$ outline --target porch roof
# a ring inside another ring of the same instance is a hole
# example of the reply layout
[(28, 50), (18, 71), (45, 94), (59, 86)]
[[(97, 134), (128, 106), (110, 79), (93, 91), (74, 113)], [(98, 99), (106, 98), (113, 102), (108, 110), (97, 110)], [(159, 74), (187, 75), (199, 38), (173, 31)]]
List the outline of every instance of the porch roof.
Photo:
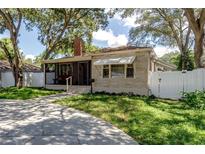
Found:
[(71, 57), (66, 57), (58, 59), (53, 59), (47, 60), (41, 61), (46, 64), (47, 63), (56, 63), (71, 62), (82, 61), (91, 60), (91, 56), (75, 56)]
[(134, 61), (136, 57), (135, 55), (131, 56), (121, 56), (109, 58), (106, 58), (100, 59), (94, 62), (94, 65), (102, 65), (117, 64), (132, 64)]

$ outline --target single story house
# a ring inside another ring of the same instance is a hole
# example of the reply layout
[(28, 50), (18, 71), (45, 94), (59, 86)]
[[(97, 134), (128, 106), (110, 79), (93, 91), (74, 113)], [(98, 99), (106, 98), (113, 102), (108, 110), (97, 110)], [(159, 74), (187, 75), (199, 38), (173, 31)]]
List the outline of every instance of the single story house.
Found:
[[(73, 56), (56, 59), (46, 60), (43, 61), (44, 66), (45, 80), (45, 87), (49, 89), (67, 89), (72, 91), (89, 92), (92, 90), (94, 92), (125, 93), (132, 93), (142, 95), (149, 95), (149, 77), (151, 73), (155, 71), (171, 71), (177, 68), (173, 65), (169, 64), (158, 59), (153, 49), (148, 47), (123, 46), (114, 48), (106, 48), (102, 49), (96, 53), (91, 53), (83, 52), (83, 45), (81, 40), (77, 39), (74, 43), (74, 54)], [(70, 85), (66, 87), (66, 83)]]
[[(24, 86), (37, 87), (44, 87), (44, 76), (43, 72), (41, 68), (30, 64), (24, 64), (23, 69), (23, 84)], [(15, 84), (14, 75), (13, 77), (12, 69), (7, 61), (3, 60), (0, 60), (0, 87), (7, 87), (14, 86)]]

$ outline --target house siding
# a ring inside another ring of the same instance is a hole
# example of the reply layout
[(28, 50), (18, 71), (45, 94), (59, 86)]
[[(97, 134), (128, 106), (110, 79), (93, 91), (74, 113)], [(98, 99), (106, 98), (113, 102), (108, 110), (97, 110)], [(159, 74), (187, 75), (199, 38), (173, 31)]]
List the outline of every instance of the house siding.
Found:
[(106, 57), (104, 56), (93, 56), (92, 61), (92, 77), (95, 81), (93, 84), (93, 91), (96, 92), (101, 92), (103, 91), (111, 93), (120, 93), (124, 92), (127, 93), (131, 92), (135, 94), (142, 95), (148, 95), (148, 82), (149, 62), (149, 57), (150, 55), (148, 51), (147, 52), (143, 52), (137, 51), (137, 52), (118, 54), (109, 55), (109, 59), (110, 57), (121, 56), (119, 55), (125, 56), (136, 55), (136, 58), (133, 64), (134, 64), (134, 78), (127, 78), (123, 77), (119, 78), (103, 78), (102, 76), (103, 70), (103, 66), (101, 65), (95, 65), (93, 64), (96, 60), (101, 59)]

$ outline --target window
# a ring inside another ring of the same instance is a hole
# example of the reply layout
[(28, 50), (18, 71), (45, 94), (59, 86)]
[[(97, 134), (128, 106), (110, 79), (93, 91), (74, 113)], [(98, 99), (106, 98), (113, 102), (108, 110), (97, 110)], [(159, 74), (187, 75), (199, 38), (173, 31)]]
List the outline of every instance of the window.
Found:
[(124, 73), (125, 75), (124, 70), (124, 65), (111, 65), (111, 76), (114, 77), (124, 77)]
[(129, 78), (133, 78), (134, 76), (134, 71), (133, 64), (128, 64), (127, 67), (127, 72), (126, 77)]
[(109, 65), (103, 65), (103, 78), (109, 78)]

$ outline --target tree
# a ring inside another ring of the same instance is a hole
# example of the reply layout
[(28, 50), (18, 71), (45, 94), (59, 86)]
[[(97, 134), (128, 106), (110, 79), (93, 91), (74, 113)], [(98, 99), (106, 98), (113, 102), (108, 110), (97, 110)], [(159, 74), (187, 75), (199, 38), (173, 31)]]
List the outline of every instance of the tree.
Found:
[(94, 45), (93, 45), (86, 43), (85, 46), (85, 52), (90, 53), (95, 53), (99, 52), (100, 48)]
[(7, 45), (8, 45), (8, 42), (6, 41), (1, 41), (0, 43), (0, 47), (6, 56), (9, 62), (12, 69), (15, 81), (15, 86), (20, 87), (22, 87), (22, 66), (21, 55), (18, 46), (18, 41), (19, 31), (22, 23), (22, 19), (23, 17), (21, 9), (0, 9), (0, 33), (6, 32), (4, 31), (7, 30), (9, 31), (11, 44), (12, 45), (13, 59), (12, 58)]
[(186, 17), (183, 16), (184, 12), (182, 9), (169, 9), (162, 8), (158, 9), (118, 9), (117, 12), (121, 12), (123, 18), (129, 16), (136, 15), (136, 23), (139, 26), (131, 28), (129, 35), (130, 37), (130, 44), (134, 44), (138, 46), (152, 46), (159, 45), (171, 47), (178, 47), (179, 50), (182, 56), (182, 69), (186, 69), (187, 64), (188, 60), (188, 52), (189, 50), (192, 46), (193, 38), (191, 34), (191, 30), (188, 24)]
[(2, 38), (4, 39), (0, 39), (0, 57), (1, 57), (0, 59), (3, 60), (7, 60), (11, 62), (9, 63), (13, 63), (14, 58), (14, 54), (12, 44), (10, 39), (8, 38)]
[(33, 60), (30, 58), (25, 58), (27, 59), (23, 59), (24, 63), (31, 64), (33, 64)]
[[(58, 55), (63, 56), (69, 56), (74, 52), (72, 47), (67, 47), (69, 48), (65, 49), (58, 50), (54, 52), (50, 55), (50, 59), (53, 59), (58, 57)], [(88, 53), (95, 53), (99, 52), (100, 47), (99, 49), (97, 46), (87, 43), (83, 44), (85, 45), (85, 52)], [(34, 64), (37, 66), (41, 66), (41, 61), (43, 60), (44, 56), (44, 55), (46, 51), (43, 51), (43, 52), (34, 58), (33, 63)]]
[(92, 36), (92, 31), (96, 31), (100, 28), (105, 28), (108, 22), (107, 20), (107, 16), (104, 12), (104, 9), (75, 9), (71, 8), (73, 9), (30, 9), (27, 14), (28, 26), (26, 28), (31, 29), (36, 26), (39, 30), (39, 35), (38, 39), (40, 40), (42, 44), (46, 46), (45, 54), (43, 55), (43, 59), (47, 59), (51, 57), (57, 51), (62, 50), (66, 50), (72, 47), (73, 41), (75, 37), (82, 37), (87, 43), (91, 42)]
[[(177, 70), (181, 71), (183, 70), (182, 65), (182, 57), (180, 52), (176, 51), (174, 52), (172, 52), (165, 54), (161, 57), (159, 58), (162, 60), (171, 64), (173, 64), (177, 66)], [(194, 52), (192, 51), (187, 52), (189, 53), (187, 59), (186, 67), (188, 71), (190, 71), (194, 69), (195, 68), (194, 63)]]
[(194, 51), (195, 62), (197, 67), (203, 67), (203, 64), (201, 62), (201, 58), (203, 54), (203, 48), (204, 34), (205, 16), (205, 9), (194, 9), (188, 8), (183, 10), (185, 10), (185, 15), (187, 18), (190, 26), (193, 32), (195, 37)]

